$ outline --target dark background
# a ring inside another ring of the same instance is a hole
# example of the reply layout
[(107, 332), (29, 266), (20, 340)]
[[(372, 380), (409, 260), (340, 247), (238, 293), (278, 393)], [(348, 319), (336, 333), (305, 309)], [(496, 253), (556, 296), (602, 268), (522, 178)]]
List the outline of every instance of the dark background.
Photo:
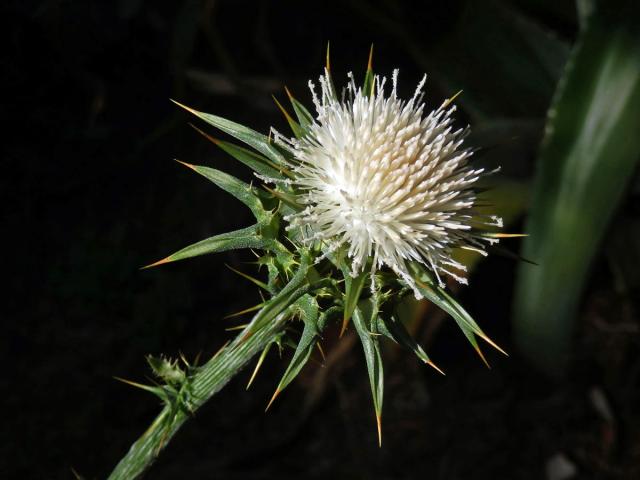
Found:
[[(116, 376), (143, 382), (149, 375), (146, 353), (210, 357), (232, 334), (224, 330), (239, 321), (222, 317), (259, 302), (258, 292), (224, 265), (251, 272), (249, 252), (230, 252), (143, 271), (138, 268), (204, 237), (250, 224), (249, 214), (239, 204), (172, 160), (213, 165), (247, 180), (251, 175), (187, 126), (191, 119), (168, 98), (267, 131), (270, 125), (286, 129), (269, 95), (284, 99), (284, 84), (308, 104), (307, 80), (320, 75), (327, 41), (331, 41), (332, 65), (338, 80), (350, 70), (362, 76), (371, 42), (375, 45), (375, 70), (386, 75), (399, 66), (401, 94), (410, 95), (424, 72), (429, 73), (426, 101), (433, 106), (462, 88), (460, 124), (472, 123), (481, 161), (503, 165), (503, 175), (526, 189), (532, 175), (547, 108), (578, 28), (574, 2), (525, 1), (454, 2), (345, 0), (338, 2), (212, 0), (150, 1), (148, 0), (6, 2), (3, 55), (3, 160), (2, 189), (4, 253), (3, 426), (1, 477), (6, 478), (74, 478), (104, 478), (160, 409), (156, 398), (112, 379)], [(242, 373), (187, 424), (149, 472), (147, 478), (457, 478), (541, 479), (560, 456), (577, 470), (579, 478), (640, 478), (638, 317), (632, 294), (618, 293), (604, 245), (594, 267), (579, 321), (571, 375), (558, 384), (534, 372), (511, 347), (509, 317), (515, 261), (493, 256), (479, 265), (460, 298), (484, 329), (513, 355), (507, 358), (488, 352), (492, 370), (486, 369), (451, 321), (426, 306), (415, 324), (418, 337), (448, 376), (439, 376), (405, 352), (387, 349), (384, 445), (378, 449), (368, 381), (359, 346), (350, 335), (338, 343), (335, 331), (326, 335), (327, 365), (311, 364), (266, 415), (262, 412), (287, 362), (272, 352), (250, 392), (244, 392), (250, 369)], [(632, 193), (618, 215), (638, 217), (637, 194)], [(533, 41), (546, 41), (551, 54), (541, 58)], [(523, 228), (518, 215), (510, 229)]]

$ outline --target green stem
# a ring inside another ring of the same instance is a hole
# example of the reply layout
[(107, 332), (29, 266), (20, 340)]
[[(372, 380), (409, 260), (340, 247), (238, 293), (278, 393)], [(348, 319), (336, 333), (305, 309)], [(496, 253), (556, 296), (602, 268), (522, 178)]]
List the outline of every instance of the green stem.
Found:
[[(311, 268), (308, 257), (303, 256), (298, 271), (291, 281), (256, 314), (249, 325), (236, 338), (232, 343), (198, 370), (190, 380), (189, 408), (192, 414), (228, 383), (248, 362), (253, 356), (266, 347), (283, 328), (286, 321), (289, 317), (289, 307), (305, 294), (331, 285), (331, 280), (323, 279), (313, 283), (308, 283), (307, 276)], [(129, 451), (116, 467), (110, 476), (110, 480), (135, 478), (142, 474), (154, 461), (173, 436), (191, 415), (184, 410), (168, 404), (163, 409), (147, 431), (133, 444)]]
[[(203, 366), (192, 379), (192, 407), (193, 413), (231, 380), (248, 362), (251, 358), (273, 340), (274, 336), (281, 331), (287, 317), (284, 311), (273, 321), (259, 329), (243, 342), (243, 332), (227, 347)], [(155, 460), (174, 435), (191, 415), (182, 410), (166, 405), (149, 428), (131, 447), (127, 454), (123, 457), (109, 477), (110, 480), (138, 478)]]

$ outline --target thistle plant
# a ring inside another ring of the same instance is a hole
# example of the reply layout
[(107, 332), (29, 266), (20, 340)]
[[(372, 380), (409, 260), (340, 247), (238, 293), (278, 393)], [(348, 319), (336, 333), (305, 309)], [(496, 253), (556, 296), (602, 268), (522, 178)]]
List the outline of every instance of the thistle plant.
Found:
[(454, 259), (454, 249), (467, 249), (485, 257), (489, 245), (499, 242), (501, 219), (477, 212), (478, 180), (489, 173), (471, 164), (472, 150), (462, 145), (469, 129), (453, 127), (454, 98), (446, 99), (439, 108), (427, 113), (423, 101), (424, 77), (409, 100), (397, 98), (397, 69), (389, 79), (373, 73), (371, 56), (361, 85), (349, 73), (345, 89), (336, 90), (327, 54), (327, 64), (317, 86), (310, 82), (315, 116), (287, 90), (293, 116), (276, 100), (292, 132), (290, 137), (274, 129), (267, 136), (226, 119), (177, 104), (210, 125), (241, 141), (245, 147), (215, 138), (198, 129), (208, 140), (254, 171), (256, 181), (249, 184), (213, 168), (182, 163), (243, 203), (253, 214), (257, 223), (235, 231), (216, 235), (189, 246), (149, 266), (155, 266), (192, 257), (234, 249), (252, 249), (265, 279), (242, 275), (263, 290), (264, 301), (253, 309), (256, 313), (237, 336), (201, 367), (157, 357), (148, 360), (160, 384), (154, 386), (134, 384), (157, 395), (165, 405), (158, 417), (117, 466), (110, 478), (135, 478), (149, 466), (182, 424), (259, 352), (258, 367), (273, 344), (289, 339), (296, 346), (289, 364), (276, 387), (269, 406), (301, 371), (322, 339), (325, 329), (338, 322), (341, 336), (351, 323), (362, 345), (370, 382), (379, 443), (384, 387), (381, 342), (385, 337), (407, 348), (428, 365), (440, 371), (408, 331), (395, 310), (406, 296), (428, 299), (450, 315), (479, 354), (478, 337), (502, 352), (446, 289), (445, 279), (466, 284), (466, 267)]

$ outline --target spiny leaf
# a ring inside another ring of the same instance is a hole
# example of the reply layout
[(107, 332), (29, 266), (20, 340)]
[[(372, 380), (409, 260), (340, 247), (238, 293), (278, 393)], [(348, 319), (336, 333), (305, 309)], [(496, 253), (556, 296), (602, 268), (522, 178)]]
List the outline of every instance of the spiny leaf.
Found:
[(310, 257), (309, 253), (303, 250), (301, 253), (300, 264), (295, 274), (286, 286), (276, 295), (265, 303), (263, 307), (252, 320), (251, 324), (246, 328), (243, 338), (248, 338), (255, 331), (271, 321), (278, 315), (295, 303), (298, 299), (309, 291), (309, 285), (307, 281), (307, 275), (310, 265)]
[(257, 195), (257, 191), (252, 187), (234, 177), (219, 170), (203, 166), (192, 165), (179, 160), (175, 160), (203, 176), (240, 201), (248, 207), (259, 221), (266, 219), (267, 214), (260, 200)]
[(328, 90), (328, 94), (335, 100), (337, 100), (337, 95), (333, 81), (331, 73), (330, 54), (330, 42), (327, 43), (326, 55), (325, 76), (327, 84)]
[(280, 103), (274, 95), (273, 99), (278, 107), (285, 117), (295, 137), (299, 139), (304, 136), (305, 132), (299, 123), (294, 120), (286, 110)]
[(375, 77), (372, 66), (373, 56), (373, 44), (371, 44), (367, 68), (363, 85), (363, 90), (362, 90), (365, 95), (370, 97), (374, 95), (375, 85)]
[(305, 295), (296, 302), (296, 305), (299, 309), (304, 325), (302, 334), (290, 363), (278, 385), (269, 406), (281, 391), (282, 392), (299, 373), (306, 364), (315, 346), (315, 342), (319, 334), (318, 315), (319, 309), (316, 299), (309, 295)]
[(423, 349), (409, 333), (404, 325), (400, 320), (393, 316), (388, 319), (378, 316), (378, 330), (383, 334), (412, 352), (422, 361), (444, 375), (444, 374), (430, 359)]
[(221, 117), (198, 111), (172, 100), (176, 104), (184, 109), (197, 116), (206, 122), (225, 132), (252, 147), (279, 165), (286, 165), (287, 161), (280, 151), (273, 146), (268, 137), (240, 124), (228, 120)]
[(296, 100), (291, 93), (287, 87), (285, 87), (285, 90), (291, 103), (297, 118), (300, 125), (304, 131), (308, 131), (308, 128), (312, 125), (314, 121), (313, 117), (303, 104)]
[(268, 279), (267, 286), (271, 294), (275, 294), (277, 290), (278, 284), (280, 280), (280, 271), (276, 263), (276, 260), (273, 255), (267, 254), (258, 258), (257, 264), (261, 267), (261, 266), (266, 265), (268, 272)]
[(342, 326), (340, 333), (340, 337), (343, 335), (360, 298), (361, 293), (365, 282), (368, 277), (368, 273), (364, 271), (354, 278), (349, 271), (348, 265), (344, 264), (342, 269), (345, 281), (344, 309)]
[(266, 186), (263, 186), (264, 189), (270, 193), (276, 198), (295, 211), (301, 211), (304, 207), (302, 204), (298, 203), (297, 199), (294, 195), (276, 190), (270, 188)]
[(184, 382), (187, 378), (184, 370), (178, 367), (177, 360), (172, 361), (163, 356), (157, 357), (151, 355), (147, 355), (146, 359), (154, 374), (159, 378), (170, 384), (179, 384)]
[(491, 368), (482, 351), (472, 330), (466, 326), (458, 324), (463, 333), (469, 342), (475, 350), (480, 358), (487, 368)]
[(290, 176), (291, 173), (274, 163), (264, 156), (244, 148), (225, 141), (220, 140), (215, 138), (191, 124), (189, 125), (217, 146), (240, 162), (252, 169), (255, 172), (268, 178), (285, 179), (281, 171)]
[(257, 233), (259, 228), (257, 224), (249, 227), (242, 229), (213, 236), (184, 248), (158, 261), (142, 268), (149, 268), (184, 259), (211, 253), (216, 253), (234, 249), (251, 248), (265, 248), (269, 244)]
[(440, 287), (429, 272), (422, 266), (414, 262), (410, 264), (413, 270), (413, 277), (418, 289), (423, 296), (435, 304), (446, 312), (454, 319), (465, 336), (476, 350), (485, 363), (487, 363), (474, 337), (478, 336), (502, 353), (506, 355), (506, 352), (493, 342), (480, 328), (473, 319), (460, 304), (447, 293), (444, 289)]
[(382, 360), (376, 328), (378, 311), (377, 306), (373, 302), (367, 319), (365, 317), (360, 307), (356, 307), (353, 313), (353, 322), (356, 330), (360, 338), (365, 356), (370, 382), (378, 432), (378, 440), (380, 446), (382, 441), (381, 428), (381, 415), (384, 389), (383, 370)]

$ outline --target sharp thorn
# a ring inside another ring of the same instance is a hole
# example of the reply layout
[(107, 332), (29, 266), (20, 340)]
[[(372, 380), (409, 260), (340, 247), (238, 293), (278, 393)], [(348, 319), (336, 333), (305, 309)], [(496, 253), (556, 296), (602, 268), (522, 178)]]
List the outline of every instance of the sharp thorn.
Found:
[(225, 331), (233, 331), (240, 330), (248, 326), (250, 324), (241, 324), (243, 325), (239, 325), (231, 327), (225, 329)]
[(507, 352), (500, 347), (488, 337), (486, 335), (482, 334), (478, 334), (479, 337), (483, 339), (483, 340), (501, 353), (508, 357), (509, 356)]
[(174, 161), (175, 161), (195, 171), (196, 171), (196, 166), (182, 161), (178, 159), (174, 159)]
[(475, 345), (474, 348), (488, 369), (491, 369), (491, 367), (487, 361), (479, 346)]
[(285, 118), (290, 124), (293, 120), (292, 118), (286, 110), (280, 103), (275, 96), (276, 95), (272, 95), (272, 98), (281, 112), (285, 117)]
[(446, 375), (443, 371), (430, 360), (424, 363), (431, 367), (444, 376)]
[(188, 124), (195, 130), (213, 143), (217, 145), (221, 144), (221, 140), (217, 139), (209, 134), (198, 128), (198, 127), (191, 123)]
[(445, 100), (441, 108), (445, 108), (455, 100), (463, 91), (464, 90), (461, 90), (459, 91), (451, 97)]
[(120, 377), (114, 376), (113, 377), (114, 379), (121, 382), (134, 387), (147, 391), (154, 393), (154, 387), (125, 379)]
[(290, 100), (293, 100), (294, 98), (292, 94), (288, 88), (287, 86), (284, 86), (285, 91), (287, 95)]
[(319, 341), (316, 344), (319, 351), (323, 360), (323, 362), (326, 362), (326, 356), (322, 347)]
[(339, 334), (339, 338), (342, 338), (346, 330), (350, 319), (349, 318), (345, 316), (342, 323), (341, 329)]
[(281, 392), (281, 390), (277, 389), (276, 390), (273, 395), (266, 408), (265, 407), (265, 412), (267, 412), (277, 397), (278, 397)]
[(326, 53), (326, 69), (329, 73), (331, 71), (330, 58), (330, 43), (328, 40), (327, 44)]
[[(261, 303), (243, 310), (226, 315), (223, 319), (227, 319), (232, 318), (257, 310), (263, 306), (263, 303)], [(237, 327), (233, 327), (234, 329)]]
[(171, 262), (171, 257), (166, 257), (164, 258), (151, 264), (141, 267), (140, 270), (143, 270), (151, 268), (162, 265), (163, 264)]
[(248, 390), (252, 384), (257, 375), (257, 374), (261, 367), (272, 344), (270, 343), (263, 351), (259, 358), (255, 368), (248, 383), (246, 387), (246, 390)]
[(171, 99), (168, 99), (172, 102), (182, 108), (196, 115), (199, 115), (197, 114), (201, 113), (175, 100)]
[[(212, 360), (218, 357), (227, 346), (229, 345), (230, 341), (231, 340), (228, 340), (220, 347), (212, 357), (211, 360)], [(198, 356), (199, 358), (199, 355)]]

